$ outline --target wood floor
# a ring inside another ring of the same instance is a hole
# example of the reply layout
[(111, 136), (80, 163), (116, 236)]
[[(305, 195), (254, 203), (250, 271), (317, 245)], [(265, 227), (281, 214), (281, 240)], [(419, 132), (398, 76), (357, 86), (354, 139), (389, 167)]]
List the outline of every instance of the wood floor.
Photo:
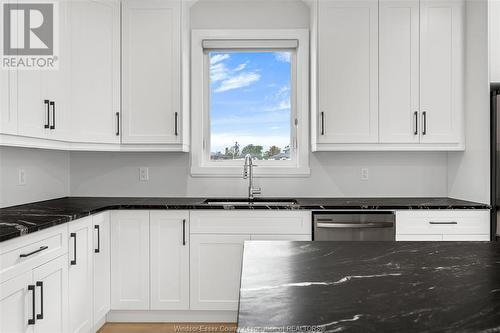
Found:
[(236, 323), (106, 323), (97, 333), (232, 333), (236, 332)]

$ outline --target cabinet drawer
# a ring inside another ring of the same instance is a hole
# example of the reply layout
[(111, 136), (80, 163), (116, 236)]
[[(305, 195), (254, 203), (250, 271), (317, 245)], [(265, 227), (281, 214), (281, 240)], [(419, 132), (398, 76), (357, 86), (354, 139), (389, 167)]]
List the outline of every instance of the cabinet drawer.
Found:
[(4, 281), (17, 275), (23, 272), (34, 268), (67, 252), (67, 223), (63, 225), (36, 232), (32, 234), (10, 240), (1, 244), (0, 249), (0, 281)]
[(396, 214), (396, 234), (403, 235), (413, 235), (417, 234), (422, 235), (489, 235), (490, 223), (489, 210), (477, 210), (473, 211), (467, 210), (440, 210), (438, 211), (398, 211)]
[(205, 234), (298, 234), (307, 235), (311, 234), (311, 212), (307, 211), (261, 211), (251, 210), (249, 211), (191, 211), (190, 215), (191, 231), (192, 234), (200, 233)]

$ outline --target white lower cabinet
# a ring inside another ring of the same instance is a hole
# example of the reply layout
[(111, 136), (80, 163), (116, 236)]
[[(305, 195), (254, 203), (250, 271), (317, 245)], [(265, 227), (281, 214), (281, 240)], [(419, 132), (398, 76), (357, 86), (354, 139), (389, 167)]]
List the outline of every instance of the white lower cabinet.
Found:
[(92, 284), (93, 272), (92, 273), (93, 232), (92, 217), (88, 217), (69, 223), (69, 246), (68, 250), (69, 254), (69, 332), (73, 333), (88, 332), (93, 328), (92, 317)]
[(159, 210), (159, 211), (150, 211), (150, 310), (189, 310), (189, 249), (190, 245), (189, 238), (189, 211), (172, 211)]
[(68, 278), (67, 255), (59, 257), (5, 282), (0, 285), (0, 332), (7, 333), (41, 332), (46, 333), (68, 333)]
[(196, 310), (231, 310), (236, 311), (238, 307), (240, 280), (241, 269), (244, 241), (251, 239), (250, 235), (238, 235), (196, 234), (191, 236), (191, 309)]
[(149, 242), (150, 228), (149, 211), (145, 210), (111, 211), (111, 310), (149, 310), (150, 305), (149, 294)]
[(212, 310), (237, 311), (238, 307), (241, 270), (244, 242), (250, 240), (311, 240), (311, 212), (307, 211), (191, 211), (190, 218), (191, 225), (190, 280), (190, 310)]
[(96, 330), (104, 320), (106, 315), (110, 309), (110, 212), (105, 212), (92, 216), (93, 234), (93, 288), (93, 326)]
[(396, 241), (490, 241), (490, 214), (488, 210), (431, 210), (413, 211), (410, 210), (406, 211), (396, 211)]

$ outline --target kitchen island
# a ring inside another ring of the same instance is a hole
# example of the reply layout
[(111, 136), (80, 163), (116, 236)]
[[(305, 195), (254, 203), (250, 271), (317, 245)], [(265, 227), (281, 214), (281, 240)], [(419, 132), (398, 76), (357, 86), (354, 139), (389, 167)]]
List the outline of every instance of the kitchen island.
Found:
[(500, 332), (500, 243), (446, 242), (285, 242), (245, 241), (238, 318), (238, 332), (446, 332)]

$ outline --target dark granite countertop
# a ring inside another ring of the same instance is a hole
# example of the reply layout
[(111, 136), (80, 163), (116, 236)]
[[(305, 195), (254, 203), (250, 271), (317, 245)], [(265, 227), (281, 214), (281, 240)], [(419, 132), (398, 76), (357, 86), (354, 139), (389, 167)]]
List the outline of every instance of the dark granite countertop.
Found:
[[(221, 204), (213, 205), (204, 204), (205, 198), (138, 198), (128, 197), (124, 198), (116, 197), (67, 197), (0, 209), (0, 242), (56, 225), (94, 214), (101, 211), (116, 209), (282, 209), (327, 210), (344, 209), (353, 210), (370, 209), (489, 209), (488, 205), (449, 198), (296, 198), (297, 204), (291, 205), (251, 206), (234, 206)], [(235, 197), (227, 200), (234, 201)], [(267, 198), (259, 200), (270, 200)]]
[(454, 332), (500, 332), (500, 244), (491, 242), (288, 242), (251, 241), (245, 242), (238, 319), (238, 332)]

